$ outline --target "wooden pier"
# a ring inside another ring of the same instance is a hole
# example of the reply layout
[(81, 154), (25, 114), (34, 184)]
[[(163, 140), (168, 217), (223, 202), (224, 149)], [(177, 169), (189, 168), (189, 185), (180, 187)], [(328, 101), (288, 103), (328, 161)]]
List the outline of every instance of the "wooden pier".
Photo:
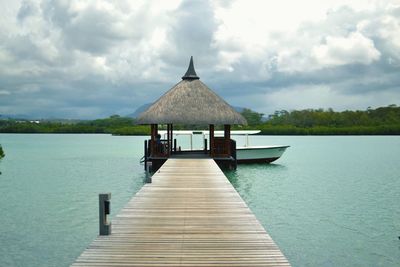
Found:
[(288, 261), (216, 164), (213, 159), (168, 159), (165, 163), (152, 177), (152, 183), (145, 185), (130, 201), (112, 221), (112, 234), (108, 236), (99, 236), (81, 255), (72, 266), (247, 266), (290, 266)]

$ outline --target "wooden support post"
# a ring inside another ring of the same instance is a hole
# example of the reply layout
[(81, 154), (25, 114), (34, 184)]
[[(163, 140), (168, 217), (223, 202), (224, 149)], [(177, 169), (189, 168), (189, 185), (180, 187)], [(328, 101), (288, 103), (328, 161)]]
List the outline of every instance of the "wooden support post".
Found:
[(236, 170), (237, 168), (237, 155), (236, 146), (236, 142), (235, 140), (231, 140), (231, 141), (230, 145), (231, 144), (230, 148), (231, 150), (231, 154), (234, 160), (233, 165), (233, 169)]
[(171, 155), (173, 151), (173, 124), (170, 124), (170, 152), (169, 154)]
[(111, 233), (111, 222), (108, 221), (108, 216), (110, 213), (110, 205), (111, 193), (106, 193), (108, 194), (99, 194), (99, 235), (110, 235)]
[(165, 147), (169, 150), (165, 151), (168, 156), (170, 149), (170, 147), (169, 149), (170, 141), (170, 124), (167, 124), (167, 147)]
[(224, 135), (225, 139), (230, 140), (230, 132), (231, 126), (229, 125), (224, 125)]
[(174, 142), (174, 151), (176, 154), (177, 150), (177, 140), (175, 137)]
[(230, 149), (231, 151), (230, 136), (230, 127), (231, 129), (230, 125), (224, 125), (224, 131), (225, 145), (225, 149), (227, 154), (231, 156), (231, 152)]
[[(156, 138), (158, 134), (158, 124), (154, 124), (154, 134), (155, 140), (157, 139)], [(155, 142), (155, 149), (157, 146), (156, 144), (156, 140)]]
[(147, 166), (148, 154), (148, 142), (146, 139), (144, 142), (144, 169), (147, 170)]
[(150, 148), (151, 146), (150, 156), (154, 156), (156, 151), (156, 134), (157, 136), (156, 129), (156, 124), (151, 124), (151, 144)]
[(168, 152), (167, 150), (168, 155), (172, 155), (171, 154), (173, 150), (172, 148), (173, 136), (173, 125), (171, 124), (167, 124), (167, 136)]
[(151, 157), (154, 153), (154, 143), (155, 139), (154, 134), (154, 126), (152, 123), (150, 126), (150, 131), (151, 129), (150, 134), (150, 155)]
[(214, 126), (215, 125), (211, 124), (209, 126), (209, 130), (210, 146), (210, 156), (213, 157), (214, 155)]

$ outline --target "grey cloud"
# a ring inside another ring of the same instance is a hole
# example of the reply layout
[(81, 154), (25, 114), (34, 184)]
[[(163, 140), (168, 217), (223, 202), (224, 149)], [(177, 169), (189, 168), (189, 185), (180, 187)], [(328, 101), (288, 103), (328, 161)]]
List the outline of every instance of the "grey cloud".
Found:
[(44, 56), (44, 51), (33, 42), (30, 36), (24, 35), (19, 35), (21, 36), (17, 36), (10, 38), (7, 43), (8, 48), (11, 53), (17, 58), (24, 61), (29, 60), (35, 61), (40, 64), (41, 63), (47, 61), (47, 59), (45, 55)]
[(112, 48), (118, 42), (127, 38), (124, 34), (115, 28), (115, 24), (118, 18), (114, 17), (108, 13), (93, 6), (87, 8), (78, 12), (76, 11), (71, 11), (71, 2), (65, 1), (47, 1), (42, 4), (42, 8), (46, 18), (61, 30), (63, 39), (67, 49), (76, 49), (95, 54), (101, 54), (106, 52)]
[(38, 11), (36, 6), (32, 1), (28, 0), (24, 0), (23, 2), (22, 0), (21, 6), (19, 9), (17, 16), (17, 19), (22, 22), (28, 17), (35, 15), (37, 12)]
[[(27, 113), (42, 117), (90, 118), (102, 117), (117, 113), (124, 114), (131, 113), (140, 105), (154, 101), (177, 82), (186, 70), (190, 55), (194, 56), (197, 73), (205, 83), (232, 104), (252, 108), (265, 113), (273, 112), (272, 108), (279, 108), (279, 103), (270, 103), (262, 97), (284, 90), (288, 92), (313, 88), (310, 92), (317, 92), (319, 87), (328, 88), (334, 94), (343, 97), (363, 96), (383, 93), (396, 96), (400, 90), (400, 49), (394, 39), (381, 34), (383, 29), (395, 36), (400, 8), (359, 11), (346, 7), (330, 11), (325, 20), (317, 23), (304, 23), (290, 36), (285, 33), (263, 33), (272, 43), (266, 42), (264, 49), (257, 58), (246, 54), (240, 42), (215, 43), (215, 33), (222, 22), (215, 19), (214, 5), (207, 1), (183, 1), (177, 9), (152, 16), (150, 11), (155, 2), (149, 1), (135, 11), (129, 9), (129, 3), (125, 3), (126, 7), (117, 7), (115, 12), (109, 12), (93, 6), (76, 11), (68, 1), (44, 0), (39, 3), (24, 1), (15, 16), (19, 22), (13, 35), (0, 35), (0, 113)], [(369, 62), (353, 60), (341, 65), (319, 65), (317, 60), (312, 61), (312, 50), (314, 46), (327, 44), (327, 36), (345, 37), (353, 32), (359, 32), (371, 40), (381, 56)], [(218, 68), (220, 51), (241, 54), (233, 63), (231, 72)], [(278, 55), (289, 50), (291, 71), (283, 71), (279, 68)], [(152, 44), (152, 37), (156, 30), (165, 31), (166, 37), (162, 45)], [(392, 25), (384, 21), (388, 16), (394, 21)], [(223, 1), (216, 4), (220, 7), (230, 4)]]
[(194, 55), (197, 62), (201, 63), (198, 65), (215, 61), (216, 52), (212, 47), (213, 35), (218, 23), (215, 21), (212, 7), (208, 1), (183, 1), (177, 10), (170, 14), (173, 18), (173, 23), (170, 25), (168, 35), (168, 42), (172, 45), (172, 49), (167, 51), (162, 55), (166, 63), (176, 65), (180, 62), (180, 65), (183, 58), (186, 62), (189, 56)]
[(58, 26), (62, 29), (66, 27), (70, 22), (77, 14), (70, 11), (68, 1), (50, 0), (43, 0), (40, 5), (43, 13), (43, 18), (54, 26)]
[(109, 17), (106, 13), (97, 11), (88, 11), (75, 18), (74, 22), (68, 25), (65, 30), (65, 39), (67, 47), (80, 49), (80, 50), (96, 54), (100, 54), (109, 51), (117, 42), (127, 38), (112, 28), (113, 18)]

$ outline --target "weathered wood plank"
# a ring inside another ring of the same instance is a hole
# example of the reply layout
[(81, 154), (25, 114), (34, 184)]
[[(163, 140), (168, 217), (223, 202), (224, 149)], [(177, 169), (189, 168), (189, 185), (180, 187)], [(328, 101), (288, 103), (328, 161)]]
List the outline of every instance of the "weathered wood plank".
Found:
[(151, 184), (147, 184), (134, 196), (120, 213), (113, 219), (112, 236), (99, 236), (81, 255), (72, 266), (184, 266), (290, 266), (288, 261), (213, 160), (209, 159), (170, 159), (153, 175)]

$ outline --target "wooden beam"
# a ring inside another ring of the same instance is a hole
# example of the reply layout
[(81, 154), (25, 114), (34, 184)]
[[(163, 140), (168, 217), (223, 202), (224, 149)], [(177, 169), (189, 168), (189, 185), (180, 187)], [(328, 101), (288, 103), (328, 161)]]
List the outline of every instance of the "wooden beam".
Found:
[(224, 130), (225, 146), (225, 150), (226, 150), (228, 155), (231, 155), (231, 150), (230, 152), (231, 148), (230, 140), (231, 138), (230, 134), (231, 126), (229, 125), (224, 125)]
[(224, 125), (224, 136), (226, 140), (230, 140), (231, 136), (230, 138), (230, 134), (231, 126), (229, 125)]
[(150, 156), (153, 156), (155, 153), (155, 148), (156, 144), (155, 140), (156, 136), (156, 132), (155, 128), (156, 126), (155, 124), (151, 124), (151, 147)]
[(168, 155), (171, 155), (172, 151), (173, 135), (173, 128), (172, 124), (167, 124), (167, 136), (168, 152), (167, 150)]
[(169, 153), (170, 147), (169, 149), (170, 139), (170, 124), (167, 124), (167, 144), (168, 150), (164, 152), (166, 152), (168, 155)]
[(173, 151), (173, 124), (170, 124), (170, 136), (171, 134), (170, 141), (170, 152), (169, 154), (171, 155)]
[(211, 124), (209, 126), (209, 131), (210, 147), (210, 156), (213, 157), (214, 155), (214, 126), (215, 125)]

